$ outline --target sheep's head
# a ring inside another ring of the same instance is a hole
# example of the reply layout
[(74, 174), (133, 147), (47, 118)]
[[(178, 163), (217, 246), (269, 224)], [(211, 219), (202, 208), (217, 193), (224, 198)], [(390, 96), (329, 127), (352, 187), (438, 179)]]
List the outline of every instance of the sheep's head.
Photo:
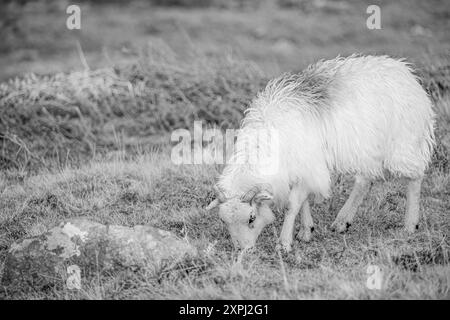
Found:
[(207, 211), (219, 205), (219, 217), (226, 223), (233, 242), (236, 248), (243, 249), (249, 248), (254, 246), (258, 237), (265, 226), (273, 222), (275, 218), (270, 207), (273, 197), (268, 187), (258, 186), (251, 190), (241, 198), (236, 197), (227, 199), (223, 193), (215, 186), (215, 190), (217, 198), (207, 206)]

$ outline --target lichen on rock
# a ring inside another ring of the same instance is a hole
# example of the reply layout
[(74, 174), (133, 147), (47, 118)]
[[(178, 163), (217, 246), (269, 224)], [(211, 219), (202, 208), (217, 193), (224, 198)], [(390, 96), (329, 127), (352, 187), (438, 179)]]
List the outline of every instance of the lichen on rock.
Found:
[(183, 239), (178, 238), (170, 232), (149, 226), (142, 225), (131, 227), (115, 225), (105, 225), (85, 219), (72, 219), (63, 222), (43, 234), (14, 243), (10, 248), (5, 263), (1, 284), (9, 293), (34, 291), (52, 287), (56, 285), (77, 289), (82, 287), (83, 280), (92, 276), (100, 270), (113, 270), (117, 268), (130, 268), (134, 270), (138, 268), (148, 268), (153, 269), (166, 262), (179, 260), (186, 256), (197, 256), (196, 248)]

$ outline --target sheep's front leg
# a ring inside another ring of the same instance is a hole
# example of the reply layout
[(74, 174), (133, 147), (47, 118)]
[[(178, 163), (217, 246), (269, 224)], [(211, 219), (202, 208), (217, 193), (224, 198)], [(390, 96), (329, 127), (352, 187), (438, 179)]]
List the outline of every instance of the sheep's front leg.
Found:
[(314, 232), (314, 227), (313, 220), (311, 215), (310, 206), (308, 200), (306, 199), (303, 204), (302, 208), (301, 209), (301, 219), (302, 225), (297, 235), (297, 239), (302, 240), (306, 242), (310, 242), (312, 235), (313, 230)]
[(283, 251), (290, 252), (292, 248), (291, 246), (292, 244), (294, 227), (295, 219), (299, 211), (307, 197), (307, 194), (301, 190), (299, 186), (295, 186), (291, 191), (289, 197), (289, 207), (288, 211), (285, 215), (285, 217), (280, 236), (280, 241)]
[(350, 227), (357, 210), (369, 188), (369, 179), (362, 176), (356, 176), (356, 177), (353, 189), (348, 199), (344, 205), (339, 212), (335, 220), (331, 226), (332, 231), (337, 231), (341, 233), (347, 231), (349, 227)]
[(407, 199), (406, 210), (405, 225), (405, 229), (410, 233), (416, 232), (414, 231), (418, 229), (418, 224), (420, 216), (419, 211), (420, 191), (421, 189), (422, 177), (410, 180), (407, 187)]

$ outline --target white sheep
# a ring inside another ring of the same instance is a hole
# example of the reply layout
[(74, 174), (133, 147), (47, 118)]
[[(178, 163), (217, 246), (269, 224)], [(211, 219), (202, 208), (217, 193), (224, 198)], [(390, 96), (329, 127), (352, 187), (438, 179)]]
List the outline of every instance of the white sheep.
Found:
[[(295, 218), (300, 210), (302, 226), (298, 236), (305, 241), (310, 241), (313, 223), (307, 198), (310, 193), (328, 198), (330, 191), (330, 177), (332, 172), (349, 173), (356, 175), (354, 189), (332, 225), (332, 229), (343, 232), (349, 227), (367, 191), (372, 179), (383, 176), (385, 172), (408, 178), (405, 226), (407, 231), (413, 232), (418, 228), (420, 188), (425, 169), (429, 163), (434, 143), (434, 115), (431, 101), (413, 74), (412, 67), (403, 59), (394, 59), (387, 56), (365, 56), (353, 55), (346, 58), (339, 57), (314, 64), (297, 74), (286, 74), (269, 82), (265, 89), (259, 93), (246, 113), (237, 140), (237, 146), (233, 158), (242, 160), (227, 164), (216, 187), (217, 198), (206, 209), (220, 205), (219, 215), (227, 224), (235, 246), (247, 248), (254, 245), (263, 228), (275, 220), (270, 206), (274, 204), (279, 208), (287, 207), (279, 242), (286, 251), (290, 252)], [(256, 137), (250, 129), (275, 131), (280, 139), (276, 150), (270, 149), (271, 142), (257, 141), (258, 149), (277, 156), (277, 172), (264, 174), (259, 165), (248, 162), (243, 145)]]

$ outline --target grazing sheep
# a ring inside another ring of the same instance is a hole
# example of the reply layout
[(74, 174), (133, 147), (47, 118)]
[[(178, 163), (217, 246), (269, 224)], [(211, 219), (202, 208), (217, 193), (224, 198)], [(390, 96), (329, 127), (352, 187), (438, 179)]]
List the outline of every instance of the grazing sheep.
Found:
[[(298, 74), (286, 74), (269, 82), (266, 88), (258, 94), (247, 111), (237, 138), (237, 145), (233, 158), (243, 160), (227, 164), (216, 187), (217, 198), (206, 209), (220, 206), (219, 215), (227, 224), (234, 244), (239, 247), (252, 247), (265, 226), (275, 220), (270, 205), (275, 204), (279, 208), (287, 207), (279, 242), (286, 251), (290, 252), (295, 218), (300, 210), (302, 226), (298, 236), (308, 242), (314, 227), (307, 198), (309, 194), (329, 197), (331, 171), (355, 174), (355, 185), (349, 197), (331, 227), (340, 232), (347, 231), (365, 195), (372, 179), (383, 176), (385, 172), (408, 178), (405, 226), (407, 231), (413, 232), (418, 228), (420, 191), (422, 178), (430, 159), (434, 142), (434, 115), (430, 99), (417, 80), (410, 65), (402, 59), (394, 59), (387, 56), (363, 56), (353, 55), (346, 58), (339, 57), (314, 64)], [(280, 140), (276, 150), (268, 150), (272, 143), (258, 140), (258, 149), (277, 155), (277, 172), (264, 174), (259, 165), (246, 162), (244, 143), (254, 139), (254, 130), (275, 130)]]

